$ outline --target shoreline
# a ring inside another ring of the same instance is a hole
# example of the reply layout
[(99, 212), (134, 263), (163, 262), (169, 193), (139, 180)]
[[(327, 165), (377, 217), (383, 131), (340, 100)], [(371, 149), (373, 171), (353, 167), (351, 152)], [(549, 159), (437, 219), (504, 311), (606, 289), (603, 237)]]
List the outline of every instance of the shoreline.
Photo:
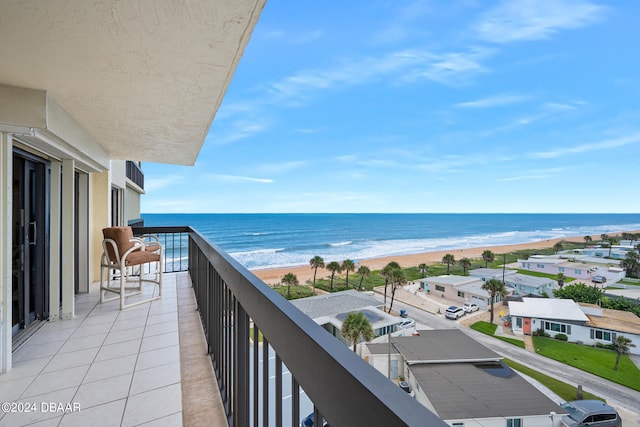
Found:
[[(577, 242), (583, 242), (585, 236), (573, 236), (567, 237), (543, 240), (517, 244), (497, 245), (460, 249), (452, 249), (403, 255), (398, 255), (359, 260), (359, 264), (369, 267), (372, 271), (381, 269), (393, 260), (405, 268), (417, 266), (422, 263), (430, 265), (441, 262), (445, 254), (453, 254), (457, 262), (460, 258), (480, 259), (484, 250), (490, 250), (496, 255), (512, 252), (523, 249), (541, 249), (553, 247), (558, 242), (566, 241)], [(286, 273), (294, 273), (302, 285), (308, 280), (313, 280), (313, 269), (307, 264), (292, 266), (250, 270), (253, 274), (268, 284), (278, 284)], [(330, 277), (330, 272), (323, 268), (318, 268), (316, 279)], [(608, 234), (612, 237), (620, 237), (621, 232)], [(640, 231), (629, 231), (629, 233), (637, 233)], [(326, 264), (332, 260), (325, 260)]]

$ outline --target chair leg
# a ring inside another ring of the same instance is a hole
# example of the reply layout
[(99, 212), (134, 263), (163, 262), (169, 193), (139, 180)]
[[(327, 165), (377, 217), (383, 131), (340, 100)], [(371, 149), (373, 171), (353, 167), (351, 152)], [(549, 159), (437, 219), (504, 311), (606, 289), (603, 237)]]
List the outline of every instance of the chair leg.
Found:
[(121, 269), (120, 274), (120, 308), (122, 311), (125, 307), (125, 292), (126, 276), (126, 272), (125, 274), (126, 267)]

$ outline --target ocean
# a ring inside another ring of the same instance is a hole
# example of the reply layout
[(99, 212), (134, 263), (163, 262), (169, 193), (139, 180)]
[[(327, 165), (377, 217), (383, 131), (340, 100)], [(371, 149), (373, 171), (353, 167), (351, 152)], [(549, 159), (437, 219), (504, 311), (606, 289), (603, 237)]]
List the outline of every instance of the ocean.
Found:
[(314, 256), (319, 255), (327, 262), (351, 259), (355, 261), (379, 257), (475, 247), (524, 243), (556, 238), (591, 235), (596, 241), (602, 233), (640, 230), (640, 214), (142, 214), (146, 226), (165, 226), (188, 225), (199, 231), (213, 243), (222, 248), (248, 269), (257, 269), (304, 265)]

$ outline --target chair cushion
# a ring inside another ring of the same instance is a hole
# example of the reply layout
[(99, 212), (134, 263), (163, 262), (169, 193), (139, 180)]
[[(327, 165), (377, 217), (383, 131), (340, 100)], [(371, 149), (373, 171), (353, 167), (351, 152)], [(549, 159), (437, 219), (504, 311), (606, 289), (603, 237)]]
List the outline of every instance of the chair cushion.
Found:
[(160, 261), (160, 256), (158, 253), (143, 251), (134, 251), (127, 256), (125, 260), (125, 266), (139, 265), (147, 263)]
[(160, 247), (160, 244), (158, 243), (145, 243), (145, 246), (144, 251), (152, 252), (156, 252), (159, 251)]
[[(129, 240), (133, 237), (133, 233), (131, 227), (127, 226), (120, 227), (110, 227), (102, 229), (103, 235), (105, 239), (110, 239), (114, 240), (118, 249), (120, 257), (128, 250), (134, 246), (136, 243)], [(115, 260), (115, 254), (111, 246), (107, 244), (108, 255), (110, 260)]]

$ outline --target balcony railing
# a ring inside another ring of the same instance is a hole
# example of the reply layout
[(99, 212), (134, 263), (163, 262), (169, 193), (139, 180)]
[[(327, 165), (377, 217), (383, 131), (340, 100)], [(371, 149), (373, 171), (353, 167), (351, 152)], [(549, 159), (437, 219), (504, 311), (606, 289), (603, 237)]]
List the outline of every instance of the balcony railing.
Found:
[(126, 177), (142, 189), (144, 189), (144, 174), (141, 169), (136, 162), (128, 160), (126, 162)]
[(214, 369), (230, 426), (299, 426), (301, 418), (314, 411), (314, 426), (320, 426), (322, 417), (332, 426), (447, 426), (444, 422), (362, 360), (346, 346), (283, 298), (227, 254), (190, 227), (147, 227), (134, 229), (135, 234), (158, 234), (165, 245), (167, 271), (179, 271), (186, 266), (191, 277)]

